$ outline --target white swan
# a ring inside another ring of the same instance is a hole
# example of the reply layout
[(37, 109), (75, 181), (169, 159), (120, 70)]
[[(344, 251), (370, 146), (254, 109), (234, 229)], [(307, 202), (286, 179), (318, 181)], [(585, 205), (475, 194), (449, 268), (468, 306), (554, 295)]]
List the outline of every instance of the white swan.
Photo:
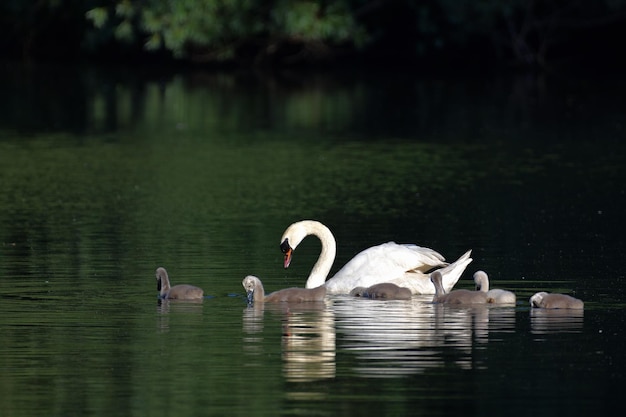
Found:
[(369, 287), (375, 284), (389, 282), (409, 289), (412, 294), (435, 294), (435, 288), (426, 272), (437, 267), (444, 267), (439, 270), (443, 277), (443, 286), (448, 291), (452, 288), (472, 259), (470, 258), (471, 250), (462, 255), (456, 262), (448, 265), (442, 255), (431, 249), (411, 244), (400, 244), (389, 242), (363, 250), (353, 258), (331, 278), (326, 280), (334, 261), (336, 253), (336, 241), (330, 230), (320, 222), (311, 220), (304, 220), (291, 224), (282, 235), (280, 248), (284, 254), (284, 267), (287, 268), (290, 264), (293, 252), (306, 236), (313, 235), (319, 238), (322, 246), (320, 256), (311, 271), (306, 283), (306, 288), (314, 288), (325, 284), (328, 294), (349, 294), (351, 290), (357, 287)]
[(487, 293), (487, 302), (493, 304), (516, 304), (516, 297), (513, 292), (501, 289), (489, 289), (489, 278), (485, 271), (480, 270), (475, 272), (473, 276), (475, 284), (476, 291), (481, 291)]

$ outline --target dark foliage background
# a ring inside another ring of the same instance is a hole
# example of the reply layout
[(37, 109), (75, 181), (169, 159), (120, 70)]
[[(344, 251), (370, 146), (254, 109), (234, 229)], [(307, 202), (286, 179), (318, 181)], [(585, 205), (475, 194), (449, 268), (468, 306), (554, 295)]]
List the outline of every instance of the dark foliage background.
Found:
[(340, 0), (334, 1), (316, 0), (179, 0), (175, 2), (164, 0), (5, 0), (0, 5), (0, 24), (4, 30), (0, 43), (4, 58), (57, 60), (144, 61), (148, 59), (206, 65), (266, 66), (327, 65), (358, 62), (373, 66), (417, 64), (423, 67), (473, 68), (560, 68), (605, 70), (622, 66), (623, 42), (626, 32), (626, 0), (474, 0)]

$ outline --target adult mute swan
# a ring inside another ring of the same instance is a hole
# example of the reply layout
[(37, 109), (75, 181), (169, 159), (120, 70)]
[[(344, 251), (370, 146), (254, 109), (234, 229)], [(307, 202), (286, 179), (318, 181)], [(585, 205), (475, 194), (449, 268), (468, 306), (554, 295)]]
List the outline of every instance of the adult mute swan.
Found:
[(481, 291), (487, 293), (487, 302), (493, 304), (516, 304), (516, 297), (513, 292), (501, 289), (489, 289), (489, 278), (485, 271), (480, 270), (475, 272), (473, 276), (475, 284), (476, 291)]
[(292, 224), (286, 229), (281, 239), (280, 249), (284, 254), (284, 267), (288, 268), (291, 262), (293, 252), (306, 236), (313, 235), (319, 238), (322, 246), (320, 256), (311, 271), (306, 283), (306, 288), (315, 288), (325, 284), (328, 294), (349, 294), (351, 290), (357, 287), (369, 287), (375, 284), (389, 282), (409, 289), (412, 294), (435, 294), (435, 288), (426, 272), (437, 267), (444, 267), (439, 270), (443, 277), (443, 286), (448, 290), (452, 288), (472, 259), (470, 258), (471, 250), (467, 252), (452, 264), (447, 264), (443, 256), (434, 250), (411, 244), (400, 244), (389, 242), (363, 250), (354, 257), (330, 279), (326, 280), (334, 261), (336, 253), (336, 241), (330, 230), (320, 222), (311, 220), (304, 220)]
[(326, 288), (323, 286), (311, 289), (301, 288), (289, 288), (276, 291), (266, 296), (263, 285), (260, 279), (257, 276), (247, 275), (241, 283), (247, 292), (248, 302), (306, 302), (323, 301), (326, 294)]
[(474, 291), (463, 289), (454, 290), (447, 293), (446, 294), (442, 286), (442, 274), (437, 270), (432, 273), (430, 277), (436, 289), (436, 292), (433, 298), (433, 303), (454, 304), (487, 304), (487, 296), (485, 292), (479, 291)]
[(530, 303), (531, 307), (550, 309), (584, 309), (584, 302), (581, 300), (565, 294), (555, 293), (539, 292), (530, 297)]
[(170, 285), (168, 274), (165, 268), (161, 267), (156, 269), (157, 291), (159, 291), (159, 297), (162, 299), (195, 300), (203, 299), (203, 290), (200, 288), (192, 285), (182, 284), (171, 286)]

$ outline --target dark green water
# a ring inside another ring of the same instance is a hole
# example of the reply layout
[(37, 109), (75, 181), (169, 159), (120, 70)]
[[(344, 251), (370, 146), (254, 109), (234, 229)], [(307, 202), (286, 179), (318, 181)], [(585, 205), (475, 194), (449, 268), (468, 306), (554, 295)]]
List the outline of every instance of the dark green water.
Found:
[[(171, 74), (124, 69), (20, 68), (4, 64), (0, 72), (0, 326), (0, 400), (2, 416), (221, 415), (493, 415), (494, 408), (512, 415), (584, 415), (612, 410), (624, 381), (624, 223), (626, 166), (624, 112), (625, 83), (612, 80), (510, 78), (489, 80), (422, 78), (408, 74), (290, 74), (269, 78), (248, 74)], [(517, 292), (516, 307), (457, 309), (431, 305), (430, 297), (418, 296), (409, 301), (379, 302), (335, 296), (322, 305), (247, 309), (240, 281), (248, 274), (260, 275), (268, 290), (302, 285), (321, 248), (312, 237), (302, 242), (288, 271), (283, 269), (279, 238), (290, 222), (315, 217), (332, 228), (339, 245), (333, 273), (362, 248), (390, 240), (433, 247), (452, 261), (471, 247), (474, 258), (457, 287), (469, 288), (473, 271), (486, 269), (494, 285)], [(200, 303), (157, 303), (154, 274), (157, 266), (167, 267), (173, 282), (200, 285), (209, 296)], [(583, 314), (549, 314), (528, 309), (528, 298), (538, 290), (569, 292), (587, 301)]]

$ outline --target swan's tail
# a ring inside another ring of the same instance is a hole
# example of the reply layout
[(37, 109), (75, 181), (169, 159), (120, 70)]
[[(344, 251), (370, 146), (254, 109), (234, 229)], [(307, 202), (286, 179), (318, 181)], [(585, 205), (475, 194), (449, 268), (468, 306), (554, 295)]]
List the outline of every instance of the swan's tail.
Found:
[(426, 272), (431, 269), (435, 267), (442, 267), (450, 265), (446, 262), (445, 263), (445, 258), (438, 252), (432, 249), (418, 246), (414, 244), (404, 244), (405, 247), (411, 250), (414, 254), (415, 259), (414, 262), (421, 264), (417, 267), (412, 269), (412, 271), (419, 272)]
[(442, 276), (442, 284), (445, 291), (447, 293), (452, 289), (459, 279), (466, 268), (473, 260), (470, 256), (471, 254), (471, 250), (469, 250), (454, 262), (445, 267), (438, 269)]

